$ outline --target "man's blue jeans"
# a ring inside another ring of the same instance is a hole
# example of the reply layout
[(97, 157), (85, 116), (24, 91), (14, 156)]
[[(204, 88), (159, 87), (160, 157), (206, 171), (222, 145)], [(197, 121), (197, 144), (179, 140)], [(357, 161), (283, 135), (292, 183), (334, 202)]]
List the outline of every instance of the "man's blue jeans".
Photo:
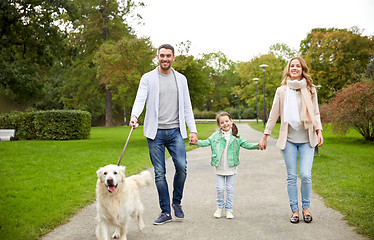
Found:
[(147, 138), (150, 157), (154, 167), (156, 188), (157, 188), (159, 198), (159, 202), (162, 213), (170, 214), (171, 213), (169, 192), (166, 178), (165, 151), (165, 147), (166, 147), (173, 160), (175, 168), (175, 172), (173, 186), (173, 204), (181, 204), (182, 196), (187, 173), (187, 166), (185, 144), (180, 132), (180, 128), (175, 128), (171, 129), (158, 129), (154, 140)]
[(311, 196), (312, 187), (311, 172), (313, 162), (314, 154), (314, 147), (311, 147), (309, 142), (305, 143), (294, 143), (287, 141), (285, 149), (282, 152), (285, 161), (287, 172), (287, 191), (288, 191), (290, 206), (293, 213), (299, 211), (298, 204), (298, 191), (297, 184), (298, 170), (297, 159), (299, 153), (300, 167), (301, 190), (302, 202), (302, 208), (307, 209), (309, 208)]

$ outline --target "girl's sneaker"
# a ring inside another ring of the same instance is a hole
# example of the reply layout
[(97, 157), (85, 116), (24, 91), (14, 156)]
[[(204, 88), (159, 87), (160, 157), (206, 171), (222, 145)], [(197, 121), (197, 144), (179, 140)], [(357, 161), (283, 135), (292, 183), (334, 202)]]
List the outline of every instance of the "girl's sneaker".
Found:
[(233, 219), (234, 217), (233, 212), (232, 214), (232, 210), (227, 210), (226, 213), (226, 218), (229, 219)]
[(214, 214), (214, 217), (217, 218), (221, 218), (223, 209), (217, 208), (217, 209)]

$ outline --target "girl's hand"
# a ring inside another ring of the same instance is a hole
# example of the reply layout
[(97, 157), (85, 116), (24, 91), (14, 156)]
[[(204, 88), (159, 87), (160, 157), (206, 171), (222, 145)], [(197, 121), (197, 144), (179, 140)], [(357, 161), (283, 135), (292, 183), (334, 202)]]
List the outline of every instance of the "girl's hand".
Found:
[(264, 136), (260, 142), (258, 144), (258, 148), (261, 150), (265, 150), (267, 146), (267, 136), (269, 135), (264, 135)]

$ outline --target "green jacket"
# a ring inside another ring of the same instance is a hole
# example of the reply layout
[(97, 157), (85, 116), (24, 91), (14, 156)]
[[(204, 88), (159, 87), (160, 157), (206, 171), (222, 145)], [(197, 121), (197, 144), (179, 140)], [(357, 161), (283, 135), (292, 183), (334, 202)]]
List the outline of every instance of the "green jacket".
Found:
[[(211, 146), (212, 155), (211, 164), (213, 166), (218, 166), (221, 158), (222, 153), (224, 150), (226, 144), (226, 140), (223, 136), (221, 132), (214, 132), (208, 139), (204, 140), (198, 140), (197, 145), (201, 147)], [(249, 143), (238, 134), (238, 138), (232, 135), (231, 135), (228, 147), (228, 160), (230, 168), (231, 167), (240, 165), (239, 158), (239, 153), (240, 147), (247, 149), (257, 149), (257, 143)]]

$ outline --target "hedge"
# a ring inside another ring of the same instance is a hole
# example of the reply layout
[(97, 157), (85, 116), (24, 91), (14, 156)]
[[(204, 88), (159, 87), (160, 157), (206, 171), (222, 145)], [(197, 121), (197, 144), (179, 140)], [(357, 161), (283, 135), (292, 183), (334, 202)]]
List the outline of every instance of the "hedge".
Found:
[(89, 137), (91, 126), (91, 115), (88, 111), (70, 110), (50, 110), (48, 111), (20, 112), (5, 114), (0, 114), (0, 128), (7, 129), (15, 129), (16, 131), (15, 139), (22, 140), (38, 139), (45, 140), (61, 140), (84, 139)]
[[(195, 119), (215, 119), (217, 113), (222, 112), (222, 111), (215, 112), (211, 111), (204, 111), (194, 110), (194, 115)], [(242, 107), (240, 115), (241, 115), (241, 119), (251, 119), (256, 118), (256, 114), (254, 109), (249, 107)], [(223, 110), (229, 113), (233, 119), (239, 119), (239, 112), (238, 108), (227, 108)]]

